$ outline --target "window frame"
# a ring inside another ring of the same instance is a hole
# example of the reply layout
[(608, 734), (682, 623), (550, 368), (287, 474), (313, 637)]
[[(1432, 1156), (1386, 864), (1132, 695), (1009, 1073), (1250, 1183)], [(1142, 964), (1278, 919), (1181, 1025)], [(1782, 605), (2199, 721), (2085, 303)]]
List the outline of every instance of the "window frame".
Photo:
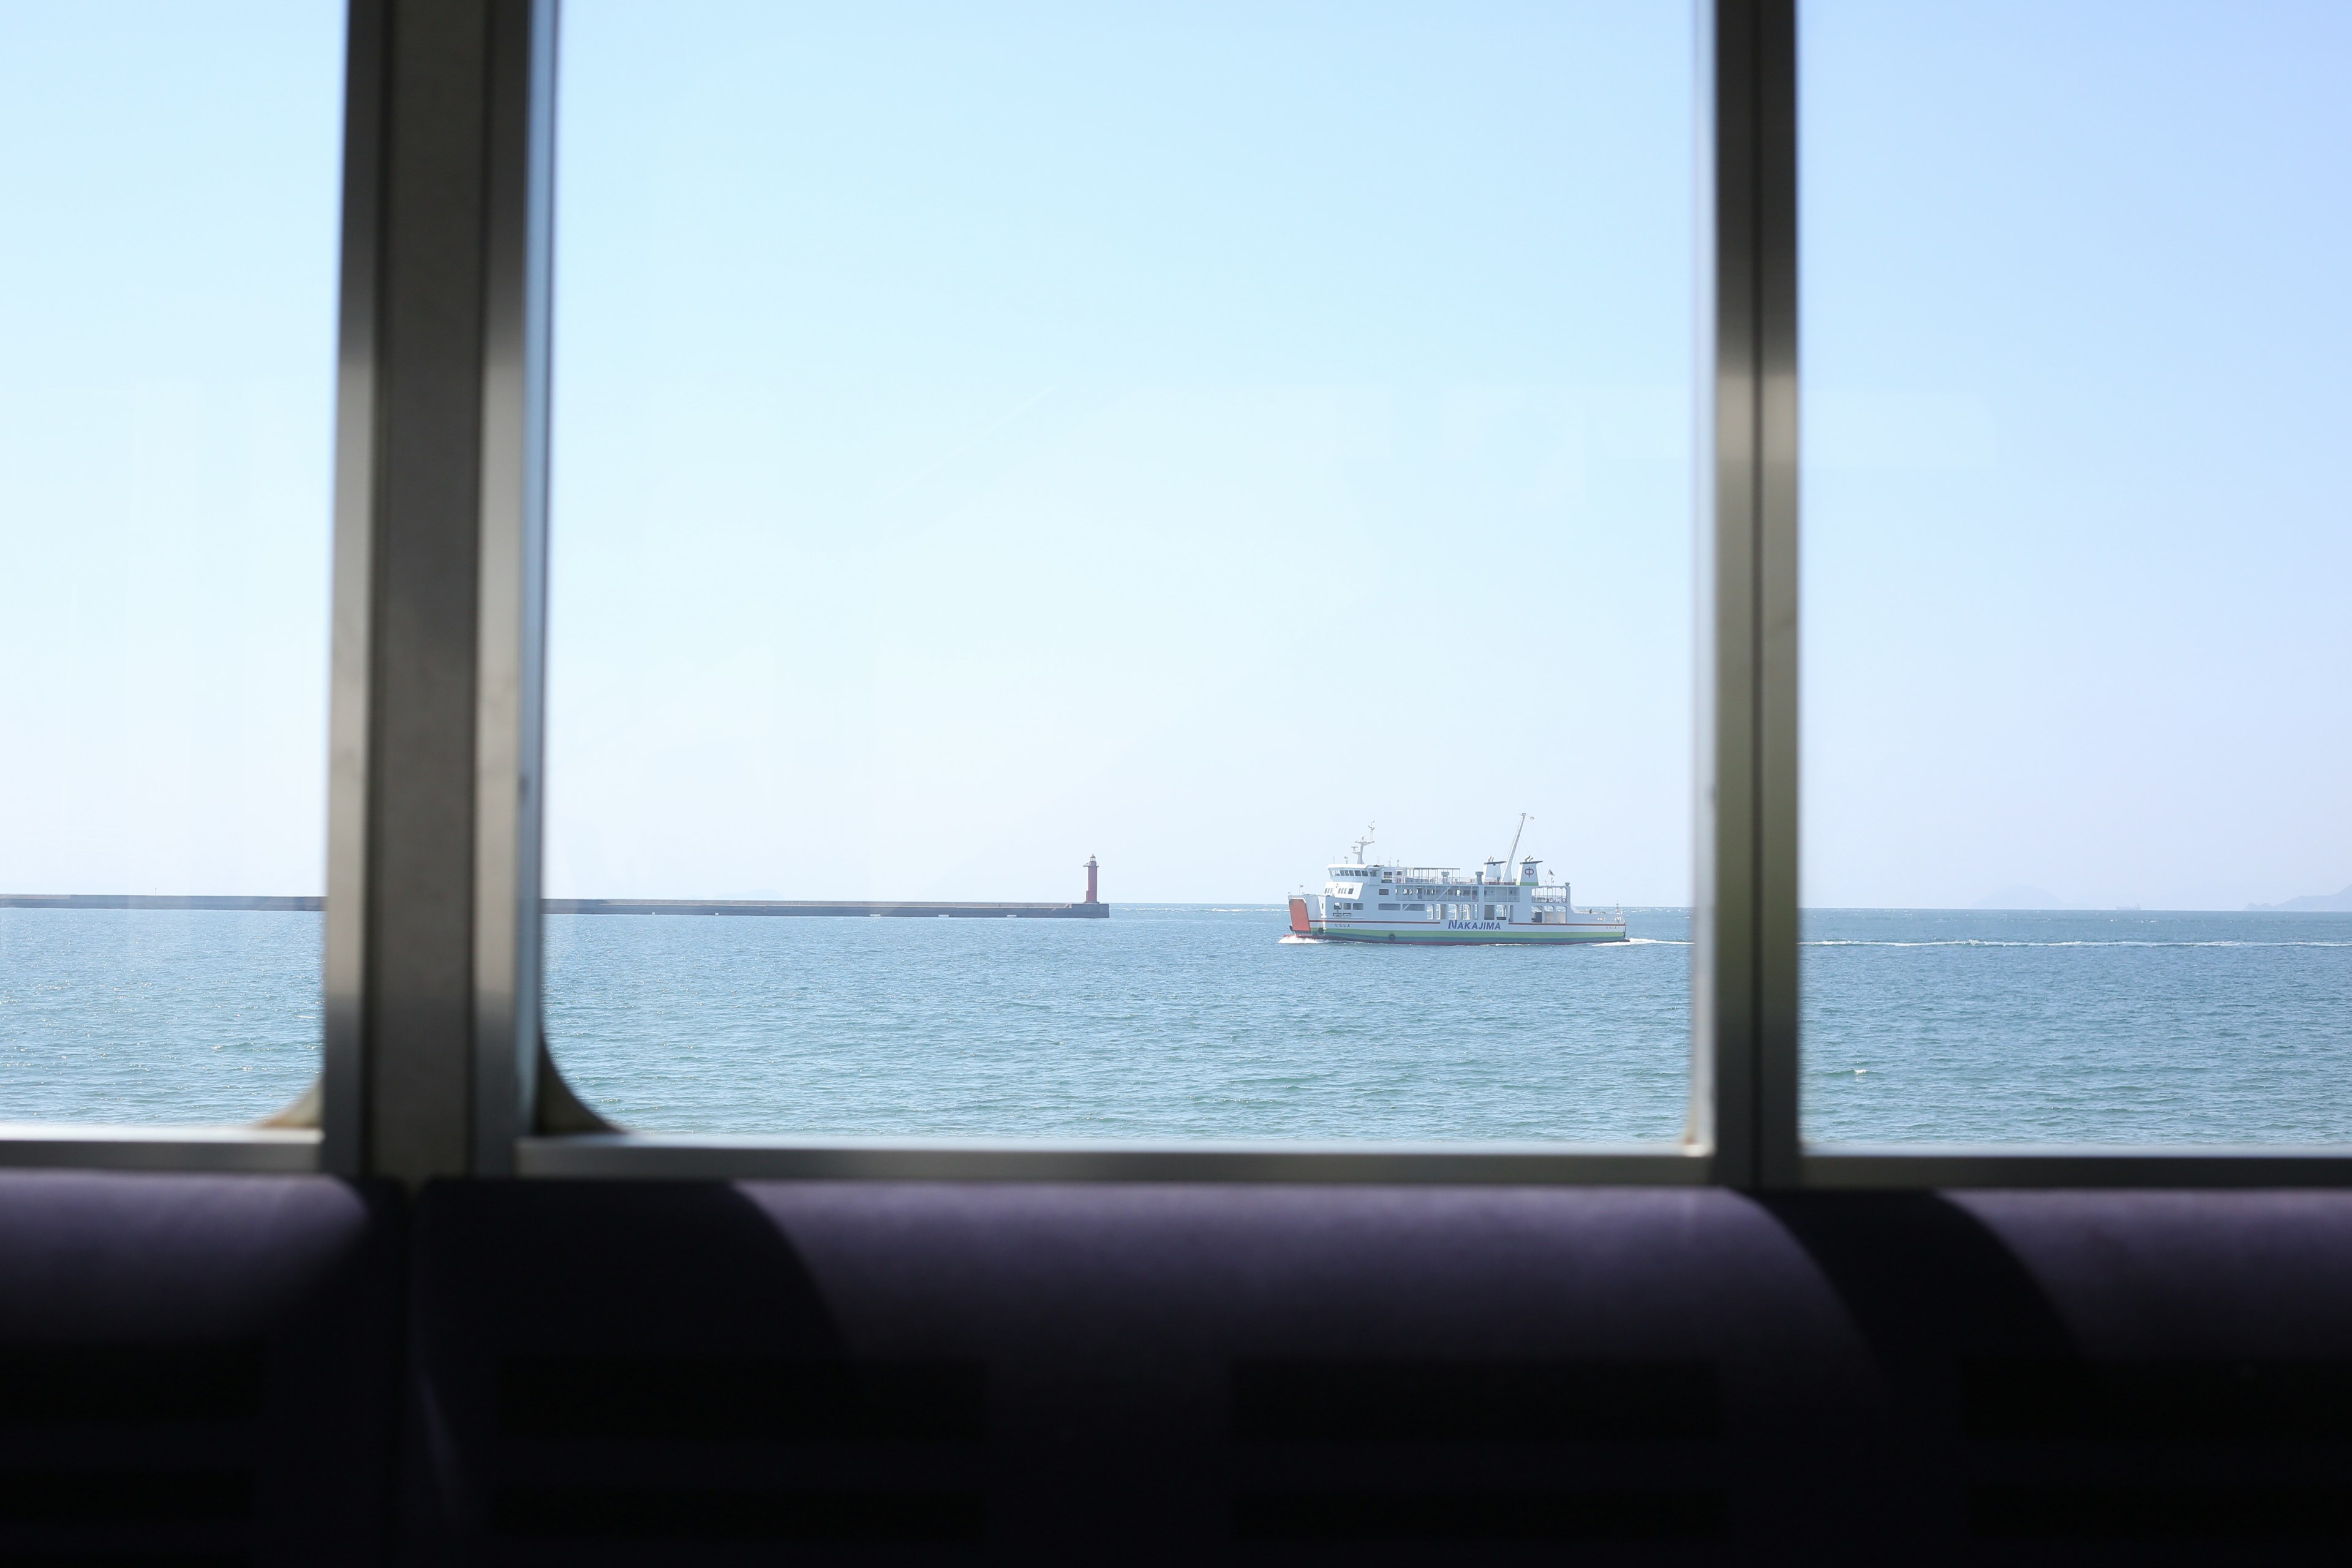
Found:
[[(1717, 1185), (1740, 1189), (2352, 1185), (2352, 1147), (2154, 1148), (1806, 1144), (1800, 1132), (1798, 671), (1797, 0), (1698, 0), (1697, 698), (1688, 1122), (1679, 1143), (1633, 1145), (881, 1139), (642, 1133), (607, 1127), (569, 1092), (540, 1035), (540, 950), (549, 380), (558, 0), (501, 0), (437, 16), (393, 0), (349, 0), (340, 343), (337, 379), (328, 877), (320, 1126), (186, 1129), (0, 1125), (0, 1165), (328, 1172), (421, 1182), (436, 1176)], [(468, 685), (473, 700), (423, 715), (397, 682), (420, 658)], [(416, 856), (446, 850), (457, 893), (413, 871)]]
[(35, 1122), (0, 1123), (0, 1169), (19, 1168), (285, 1173), (312, 1173), (320, 1167), (321, 1136), (317, 1130), (236, 1126), (124, 1126)]

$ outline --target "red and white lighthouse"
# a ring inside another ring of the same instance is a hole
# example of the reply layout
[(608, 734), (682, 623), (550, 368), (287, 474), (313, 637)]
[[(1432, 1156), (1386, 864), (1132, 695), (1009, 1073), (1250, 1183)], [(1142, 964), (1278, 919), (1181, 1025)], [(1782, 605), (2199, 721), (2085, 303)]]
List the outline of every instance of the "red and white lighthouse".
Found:
[(1085, 902), (1089, 905), (1098, 903), (1097, 882), (1097, 862), (1091, 854), (1086, 865), (1087, 876), (1087, 887)]

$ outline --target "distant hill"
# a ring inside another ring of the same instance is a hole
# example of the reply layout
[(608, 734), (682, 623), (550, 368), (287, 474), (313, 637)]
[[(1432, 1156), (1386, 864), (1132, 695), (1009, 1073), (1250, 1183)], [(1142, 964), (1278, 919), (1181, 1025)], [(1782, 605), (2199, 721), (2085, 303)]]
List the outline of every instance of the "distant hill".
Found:
[(2338, 892), (2329, 895), (2313, 895), (2295, 898), (2275, 905), (2252, 904), (2246, 907), (2251, 911), (2295, 912), (2352, 912), (2352, 885)]

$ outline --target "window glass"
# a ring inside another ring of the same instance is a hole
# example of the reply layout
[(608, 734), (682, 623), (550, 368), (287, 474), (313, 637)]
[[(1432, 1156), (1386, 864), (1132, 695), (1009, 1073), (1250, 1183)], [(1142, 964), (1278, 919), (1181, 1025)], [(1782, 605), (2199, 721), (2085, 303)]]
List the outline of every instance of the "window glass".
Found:
[[(1692, 55), (1686, 8), (1538, 5), (663, 6), (586, 0), (566, 8), (562, 66), (549, 744), (547, 1029), (567, 1076), (603, 1110), (640, 1129), (847, 1135), (1674, 1139), (1686, 1113), (1691, 717)], [(1367, 867), (1460, 867), (1465, 885), (1436, 911), (1379, 909)], [(1480, 893), (1531, 856), (1556, 923)], [(1043, 910), (874, 910), (864, 900), (1061, 905)]]
[[(0, 246), (0, 1120), (185, 1121), (253, 1119), (282, 1107), (318, 1068), (332, 382), (343, 58), (341, 7), (313, 5), (0, 5), (0, 205), (11, 242)], [(127, 908), (124, 903), (189, 899), (263, 908)]]
[(2340, 452), (2352, 416), (2352, 212), (2340, 195), (2352, 181), (2352, 10), (2316, 4), (1992, 4), (1936, 8), (1808, 0), (1801, 12), (1804, 510), (1804, 1131), (1815, 1140), (2168, 1143), (2352, 1141), (2352, 479)]

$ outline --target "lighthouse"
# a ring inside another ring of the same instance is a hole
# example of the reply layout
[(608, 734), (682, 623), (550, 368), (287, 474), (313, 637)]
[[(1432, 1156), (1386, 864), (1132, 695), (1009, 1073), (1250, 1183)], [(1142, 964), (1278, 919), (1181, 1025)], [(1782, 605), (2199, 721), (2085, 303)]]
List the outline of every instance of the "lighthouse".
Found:
[(1086, 865), (1087, 878), (1086, 904), (1093, 905), (1100, 902), (1097, 891), (1097, 861), (1091, 854)]

